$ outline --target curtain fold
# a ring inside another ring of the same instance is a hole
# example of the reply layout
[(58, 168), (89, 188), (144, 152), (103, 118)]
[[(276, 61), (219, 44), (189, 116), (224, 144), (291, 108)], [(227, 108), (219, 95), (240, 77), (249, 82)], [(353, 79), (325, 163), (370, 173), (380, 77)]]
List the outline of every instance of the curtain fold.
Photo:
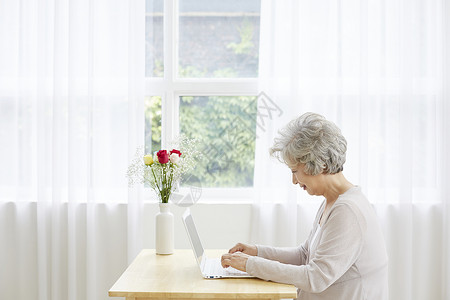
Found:
[[(450, 253), (450, 202), (449, 198), (450, 192), (450, 186), (448, 176), (448, 171), (450, 168), (450, 159), (448, 153), (450, 153), (450, 118), (448, 117), (450, 110), (450, 1), (442, 1), (442, 20), (439, 20), (443, 28), (443, 37), (442, 48), (439, 54), (443, 55), (443, 63), (439, 71), (442, 75), (443, 97), (440, 98), (442, 110), (438, 116), (439, 122), (441, 126), (437, 134), (442, 135), (440, 151), (437, 153), (442, 159), (442, 166), (439, 171), (440, 177), (439, 186), (442, 187), (440, 197), (447, 200), (443, 202), (443, 213), (446, 217), (443, 221), (443, 230), (444, 240), (443, 245), (442, 266), (443, 264), (441, 275), (448, 282), (450, 278), (450, 259), (448, 253)], [(444, 299), (450, 299), (450, 285), (447, 283), (442, 290)]]
[[(268, 150), (278, 130), (289, 121), (307, 111), (320, 113), (340, 127), (348, 142), (347, 161), (344, 167), (344, 174), (352, 183), (360, 185), (377, 212), (383, 227), (389, 256), (390, 299), (448, 299), (449, 262), (448, 254), (449, 210), (448, 175), (449, 161), (445, 154), (449, 147), (449, 92), (448, 36), (450, 35), (448, 1), (403, 0), (389, 1), (282, 1), (262, 0), (260, 43), (260, 89), (284, 112), (267, 120), (264, 128), (258, 128), (258, 138), (256, 142), (254, 217), (252, 223), (252, 235), (254, 242), (283, 246), (294, 246), (306, 239), (316, 210), (322, 199), (308, 195), (292, 185), (288, 168), (269, 158)], [(263, 109), (260, 101), (258, 108)]]
[[(84, 0), (30, 0), (12, 1), (0, 0), (0, 234), (1, 247), (0, 252), (0, 299), (108, 299), (107, 291), (142, 246), (142, 201), (138, 189), (129, 192), (125, 175), (129, 159), (144, 140), (144, 116), (143, 111), (145, 68), (145, 2), (141, 0), (126, 1)], [(127, 215), (123, 215), (120, 205), (130, 199)], [(126, 220), (125, 224), (113, 220)], [(14, 234), (7, 233), (12, 227)]]

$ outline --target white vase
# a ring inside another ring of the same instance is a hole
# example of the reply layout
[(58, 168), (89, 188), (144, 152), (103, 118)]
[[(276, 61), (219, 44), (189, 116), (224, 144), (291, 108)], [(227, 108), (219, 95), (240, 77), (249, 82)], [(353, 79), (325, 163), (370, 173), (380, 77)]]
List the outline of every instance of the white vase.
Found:
[(172, 254), (174, 251), (174, 217), (170, 210), (170, 203), (159, 203), (160, 211), (156, 216), (156, 222), (155, 226), (156, 232), (156, 237), (155, 246), (157, 254)]

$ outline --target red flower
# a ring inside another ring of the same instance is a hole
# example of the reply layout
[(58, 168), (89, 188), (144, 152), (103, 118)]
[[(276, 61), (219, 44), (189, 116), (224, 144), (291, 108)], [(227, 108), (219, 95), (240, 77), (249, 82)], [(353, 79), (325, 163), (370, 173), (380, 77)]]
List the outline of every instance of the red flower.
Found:
[(164, 164), (168, 162), (169, 160), (169, 152), (168, 154), (167, 150), (161, 150), (157, 152), (158, 161), (162, 164)]
[(171, 154), (175, 153), (178, 154), (178, 156), (181, 156), (182, 154), (179, 150), (173, 149), (174, 150), (170, 151), (170, 155)]

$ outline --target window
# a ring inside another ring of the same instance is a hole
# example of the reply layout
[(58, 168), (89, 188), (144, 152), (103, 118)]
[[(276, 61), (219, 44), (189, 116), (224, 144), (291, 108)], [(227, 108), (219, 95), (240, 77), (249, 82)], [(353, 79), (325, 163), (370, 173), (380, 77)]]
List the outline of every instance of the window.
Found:
[(163, 0), (146, 0), (146, 20), (145, 24), (146, 38), (146, 65), (145, 69), (146, 73), (146, 77), (164, 77), (164, 30), (163, 32), (164, 24), (164, 4)]
[(239, 189), (252, 187), (253, 183), (256, 119), (256, 101), (258, 93), (257, 77), (258, 69), (260, 0), (243, 1), (199, 0), (146, 0), (146, 95), (145, 104), (146, 132), (146, 151), (153, 152), (166, 145), (180, 134), (201, 140), (199, 147), (205, 158), (197, 166), (195, 174), (208, 198), (219, 194), (223, 196), (233, 188)]
[(257, 77), (258, 65), (259, 23), (259, 3), (255, 1), (205, 1), (179, 0), (178, 29), (179, 52), (178, 75), (183, 78), (194, 77), (225, 77), (229, 78), (244, 77)]
[(256, 117), (256, 96), (181, 96), (180, 101), (180, 132), (187, 136), (203, 140), (201, 151), (204, 157), (195, 170), (196, 176), (200, 181), (203, 187), (249, 187), (253, 185), (253, 176), (255, 143), (256, 127), (253, 121)]

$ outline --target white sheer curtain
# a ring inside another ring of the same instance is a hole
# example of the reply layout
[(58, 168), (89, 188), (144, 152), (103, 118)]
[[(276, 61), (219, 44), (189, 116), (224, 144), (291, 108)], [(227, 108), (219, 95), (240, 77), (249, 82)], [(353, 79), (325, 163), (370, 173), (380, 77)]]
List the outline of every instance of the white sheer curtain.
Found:
[[(141, 204), (138, 195), (129, 195), (125, 175), (128, 162), (137, 144), (143, 144), (143, 113), (145, 28), (145, 4), (143, 0), (122, 1), (118, 0), (26, 0), (16, 1), (0, 0), (0, 255), (0, 299), (108, 299), (107, 292), (127, 264), (140, 248), (140, 219)], [(134, 200), (123, 210), (129, 196)]]
[(343, 1), (278, 1), (262, 0), (260, 73), (262, 89), (284, 113), (265, 118), (265, 125), (259, 127), (255, 168), (255, 185), (260, 192), (255, 197), (253, 227), (253, 237), (255, 242), (286, 246), (297, 245), (305, 239), (320, 201), (292, 186), (289, 169), (269, 159), (267, 151), (278, 129), (292, 119), (307, 111), (315, 111), (338, 124), (349, 144), (344, 173), (351, 182), (360, 185), (376, 209), (382, 224), (389, 254), (390, 298), (395, 300), (410, 299), (450, 299), (449, 282), (449, 234), (450, 230), (449, 161), (446, 153), (450, 151), (449, 60), (450, 13), (448, 1), (419, 0)]

